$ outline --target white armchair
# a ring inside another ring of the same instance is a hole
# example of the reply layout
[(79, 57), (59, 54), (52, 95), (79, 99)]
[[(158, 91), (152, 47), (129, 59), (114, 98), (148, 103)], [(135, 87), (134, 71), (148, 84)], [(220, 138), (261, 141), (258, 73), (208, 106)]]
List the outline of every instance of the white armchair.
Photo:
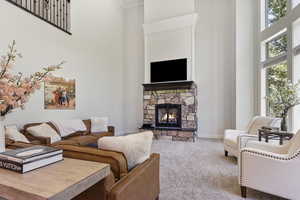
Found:
[(238, 142), (238, 137), (241, 135), (248, 134), (257, 136), (258, 132), (258, 131), (261, 127), (266, 126), (278, 127), (280, 126), (280, 122), (281, 120), (277, 118), (273, 118), (260, 116), (255, 116), (257, 117), (254, 117), (245, 130), (233, 130), (229, 129), (225, 130), (224, 137), (224, 146), (225, 156), (228, 156), (229, 153), (236, 157), (238, 157), (239, 153)]
[(247, 188), (250, 188), (289, 199), (300, 199), (300, 175), (299, 171), (300, 161), (300, 129), (297, 134), (287, 143), (281, 146), (262, 142), (245, 140), (243, 135), (239, 138), (240, 146), (242, 147), (239, 158), (239, 183), (241, 187), (241, 191), (242, 197), (246, 198)]

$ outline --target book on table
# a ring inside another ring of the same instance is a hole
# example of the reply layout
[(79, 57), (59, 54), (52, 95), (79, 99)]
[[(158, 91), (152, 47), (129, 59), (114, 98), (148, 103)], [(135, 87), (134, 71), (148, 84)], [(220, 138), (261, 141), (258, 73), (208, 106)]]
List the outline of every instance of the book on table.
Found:
[(4, 168), (7, 169), (21, 173), (23, 173), (39, 168), (55, 163), (64, 159), (63, 158), (62, 150), (51, 147), (43, 146), (32, 146), (34, 147), (25, 148), (14, 150), (10, 150), (3, 153), (0, 153), (0, 168)]

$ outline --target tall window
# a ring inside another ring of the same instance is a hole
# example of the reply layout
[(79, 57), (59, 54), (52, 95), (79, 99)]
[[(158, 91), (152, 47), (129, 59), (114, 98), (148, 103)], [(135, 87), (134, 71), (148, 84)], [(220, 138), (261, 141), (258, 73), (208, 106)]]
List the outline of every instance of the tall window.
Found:
[(266, 0), (266, 23), (267, 27), (278, 21), (281, 18), (285, 16), (286, 16), (287, 12), (287, 1), (289, 0)]
[[(272, 93), (274, 87), (280, 87), (281, 84), (288, 79), (297, 82), (300, 78), (300, 0), (262, 0), (261, 9), (262, 13), (261, 15), (263, 19), (261, 19), (262, 25), (262, 30), (260, 35), (261, 55), (261, 113), (273, 117), (279, 117), (279, 113), (276, 112), (271, 103), (264, 98)], [(300, 126), (300, 108), (296, 108), (290, 118), (292, 124), (296, 129), (296, 123)]]
[[(265, 91), (266, 95), (270, 95), (272, 93), (273, 89), (273, 88), (280, 87), (281, 82), (287, 80), (288, 78), (287, 50), (288, 46), (287, 41), (287, 37), (286, 33), (284, 33), (265, 43), (265, 60), (263, 64), (264, 65), (265, 75), (266, 77), (265, 82)], [(276, 113), (273, 108), (273, 105), (268, 101), (266, 101), (266, 113), (267, 115), (272, 116), (279, 117), (281, 113)]]

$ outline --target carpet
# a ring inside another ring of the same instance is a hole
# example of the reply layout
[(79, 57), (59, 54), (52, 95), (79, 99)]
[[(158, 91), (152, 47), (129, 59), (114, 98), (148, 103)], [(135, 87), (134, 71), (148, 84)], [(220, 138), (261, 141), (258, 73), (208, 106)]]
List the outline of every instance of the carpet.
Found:
[[(152, 151), (161, 154), (161, 187), (160, 200), (241, 200), (240, 191), (237, 178), (238, 172), (237, 162), (235, 158), (231, 157), (225, 157), (224, 154), (223, 145), (221, 140), (199, 139), (194, 143), (190, 142), (172, 141), (169, 139), (164, 138), (159, 140), (154, 140), (153, 144)], [(277, 197), (257, 191), (249, 189), (247, 195), (247, 200), (282, 200), (282, 198)]]

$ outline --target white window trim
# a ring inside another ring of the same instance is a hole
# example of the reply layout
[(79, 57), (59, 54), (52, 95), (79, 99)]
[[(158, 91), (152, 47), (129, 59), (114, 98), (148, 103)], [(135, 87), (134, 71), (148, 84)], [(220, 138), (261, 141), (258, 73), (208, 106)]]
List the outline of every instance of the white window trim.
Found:
[(294, 56), (299, 55), (300, 53), (300, 45), (299, 45), (295, 47), (294, 48), (293, 53), (294, 51)]
[[(259, 80), (258, 97), (258, 104), (257, 109), (258, 107), (260, 115), (265, 115), (265, 98), (264, 96), (266, 88), (262, 88), (265, 84), (262, 76), (265, 75), (265, 71), (263, 71), (266, 67), (270, 66), (275, 65), (285, 60), (287, 60), (288, 65), (289, 79), (295, 81), (293, 76), (294, 62), (294, 56), (300, 54), (300, 45), (293, 47), (293, 24), (296, 20), (300, 19), (300, 4), (293, 8), (292, 0), (288, 0), (288, 11), (287, 15), (268, 27), (266, 25), (267, 20), (266, 19), (266, 0), (261, 0), (263, 1), (259, 1), (260, 11), (260, 18), (259, 16), (260, 24), (260, 29), (258, 45), (259, 45), (259, 55), (264, 55), (265, 48), (265, 43), (283, 34), (287, 34), (288, 38), (288, 49), (287, 53), (278, 56), (273, 58), (269, 58), (268, 60), (261, 60), (260, 63), (258, 73)], [(289, 124), (292, 130), (294, 128), (293, 123), (294, 119), (293, 118), (293, 110), (288, 118), (292, 120), (290, 120)]]
[(287, 53), (284, 53), (284, 54), (274, 57), (270, 58), (265, 61), (260, 64), (262, 64), (262, 68), (267, 68), (265, 67), (273, 66), (282, 62), (286, 60), (287, 60)]

